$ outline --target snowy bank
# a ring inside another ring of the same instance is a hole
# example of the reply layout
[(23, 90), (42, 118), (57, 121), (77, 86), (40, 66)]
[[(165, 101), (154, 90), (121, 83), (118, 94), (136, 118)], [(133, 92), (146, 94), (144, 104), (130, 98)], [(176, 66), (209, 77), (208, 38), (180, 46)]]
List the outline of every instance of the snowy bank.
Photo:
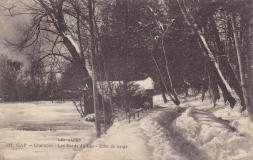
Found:
[[(217, 108), (212, 108), (210, 103), (207, 101), (202, 102), (199, 98), (188, 100), (182, 103), (182, 107), (177, 107), (171, 103), (163, 104), (161, 96), (155, 96), (154, 101), (155, 109), (142, 115), (141, 119), (128, 123), (125, 121), (118, 121), (109, 129), (106, 135), (96, 140), (91, 144), (93, 148), (89, 147), (86, 148), (81, 152), (77, 154), (74, 160), (97, 160), (108, 160), (112, 159), (119, 160), (253, 160), (253, 142), (252, 135), (251, 124), (245, 114), (238, 113), (236, 109), (232, 110), (228, 109), (222, 104), (218, 104)], [(249, 126), (248, 130), (245, 129)]]
[[(72, 160), (74, 157), (81, 149), (72, 147), (58, 147), (61, 146), (87, 144), (91, 143), (95, 138), (95, 128), (93, 124), (88, 122), (84, 122), (80, 120), (80, 116), (76, 110), (72, 102), (55, 103), (43, 101), (38, 102), (14, 103), (0, 103), (0, 160), (68, 160)], [(74, 141), (67, 141), (73, 139), (78, 139), (78, 142)], [(7, 144), (12, 144), (13, 147), (7, 147)]]
[(217, 104), (216, 108), (212, 107), (209, 100), (201, 101), (199, 97), (197, 99), (184, 102), (183, 105), (188, 106), (187, 110), (178, 118), (173, 122), (173, 128), (192, 144), (198, 148), (201, 152), (205, 152), (207, 157), (206, 159), (215, 160), (249, 160), (253, 159), (253, 141), (252, 137), (253, 133), (253, 127), (252, 123), (247, 116), (247, 113), (240, 113), (240, 106), (235, 106), (234, 110), (221, 102)]
[(152, 156), (147, 146), (147, 142), (143, 139), (141, 138), (145, 136), (143, 132), (139, 126), (139, 122), (135, 122), (128, 124), (127, 120), (121, 122), (117, 122), (108, 130), (107, 134), (93, 142), (90, 146), (86, 147), (83, 151), (76, 155), (75, 159), (73, 160), (109, 160), (113, 159), (118, 160), (152, 160), (149, 158), (147, 158)]

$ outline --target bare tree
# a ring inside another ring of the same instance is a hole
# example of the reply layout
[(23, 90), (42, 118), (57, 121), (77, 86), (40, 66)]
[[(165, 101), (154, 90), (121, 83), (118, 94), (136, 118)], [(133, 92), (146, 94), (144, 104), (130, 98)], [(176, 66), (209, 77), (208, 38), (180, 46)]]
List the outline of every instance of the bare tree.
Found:
[[(40, 60), (50, 57), (58, 56), (82, 68), (83, 73), (86, 78), (86, 83), (90, 92), (94, 97), (93, 103), (94, 107), (87, 104), (85, 105), (86, 109), (86, 113), (91, 113), (98, 110), (99, 95), (96, 90), (96, 59), (98, 50), (97, 47), (97, 36), (98, 32), (96, 18), (96, 0), (33, 0), (32, 5), (26, 5), (26, 11), (32, 18), (31, 25), (23, 33), (24, 36), (16, 42), (10, 42), (8, 43), (20, 49), (23, 49), (31, 46), (40, 41), (44, 46), (44, 50), (42, 51)], [(100, 136), (100, 129), (99, 124), (97, 124), (97, 130), (98, 128), (97, 136)], [(10, 14), (14, 16), (14, 13)], [(96, 123), (98, 123), (97, 119)]]

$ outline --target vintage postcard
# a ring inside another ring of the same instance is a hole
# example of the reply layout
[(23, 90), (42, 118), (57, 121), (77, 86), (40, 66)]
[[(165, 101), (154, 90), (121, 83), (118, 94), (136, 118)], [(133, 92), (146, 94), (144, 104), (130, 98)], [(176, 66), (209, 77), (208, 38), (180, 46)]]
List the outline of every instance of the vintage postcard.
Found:
[(253, 160), (253, 76), (253, 0), (247, 0), (21, 0), (0, 0), (0, 160), (165, 160)]

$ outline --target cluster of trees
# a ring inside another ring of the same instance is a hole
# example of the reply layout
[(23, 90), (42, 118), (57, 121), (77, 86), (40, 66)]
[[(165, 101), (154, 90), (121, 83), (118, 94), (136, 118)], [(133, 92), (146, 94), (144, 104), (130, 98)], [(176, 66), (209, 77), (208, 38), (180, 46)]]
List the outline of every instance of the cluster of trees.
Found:
[(37, 66), (37, 64), (32, 63), (29, 67), (29, 69), (24, 69), (23, 63), (3, 58), (0, 61), (0, 72), (1, 76), (0, 80), (1, 96), (0, 94), (2, 100), (11, 102), (18, 101), (28, 101), (45, 100), (60, 99), (61, 97), (60, 91), (59, 89), (60, 85), (57, 79), (55, 74), (51, 72), (46, 74), (43, 70), (43, 66)]
[(64, 100), (69, 100), (78, 99), (82, 93), (78, 93), (78, 89), (80, 92), (80, 88), (84, 88), (84, 77), (81, 73), (80, 68), (77, 68), (70, 64), (65, 65), (63, 71), (55, 70), (45, 67), (44, 63), (37, 63), (39, 62), (31, 59), (28, 65), (23, 63), (16, 60), (12, 60), (5, 57), (0, 57), (0, 97), (2, 101), (10, 102), (21, 101), (29, 101), (50, 100), (54, 101), (55, 100), (59, 101)]
[[(33, 46), (39, 46), (38, 54), (40, 57), (39, 62), (45, 62), (55, 60), (60, 64), (64, 60), (77, 70), (74, 75), (82, 75), (78, 78), (81, 85), (75, 88), (85, 88), (87, 97), (93, 96), (84, 102), (86, 114), (99, 110), (102, 103), (105, 104), (103, 97), (97, 90), (97, 81), (123, 80), (123, 91), (127, 91), (127, 82), (131, 80), (143, 79), (147, 75), (152, 77), (156, 81), (157, 90), (163, 94), (164, 101), (167, 102), (166, 93), (176, 105), (180, 105), (178, 94), (189, 94), (188, 89), (193, 90), (197, 93), (201, 93), (203, 99), (207, 90), (211, 93), (214, 104), (222, 95), (225, 102), (229, 102), (230, 106), (234, 107), (238, 97), (241, 103), (242, 111), (246, 109), (252, 113), (252, 97), (253, 93), (252, 66), (253, 61), (251, 33), (252, 29), (252, 0), (213, 0), (209, 1), (189, 0), (84, 0), (32, 0), (32, 5), (26, 4), (26, 10), (22, 13), (14, 11), (12, 6), (8, 11), (11, 15), (28, 14), (32, 17), (31, 24), (22, 30), (22, 36), (17, 38), (13, 44), (19, 50)], [(122, 99), (124, 108), (128, 107), (127, 100), (127, 92)]]
[[(252, 87), (252, 59), (250, 62), (252, 42), (250, 36), (251, 23), (252, 11), (251, 13), (252, 2), (248, 0), (235, 1), (217, 0), (212, 1), (182, 0), (175, 0), (153, 1), (142, 0), (138, 1), (125, 0), (107, 4), (104, 10), (102, 9), (104, 20), (102, 27), (101, 39), (102, 52), (109, 60), (105, 59), (106, 63), (111, 65), (119, 70), (122, 68), (122, 71), (109, 70), (114, 73), (123, 73), (122, 79), (126, 79), (124, 75), (131, 79), (135, 72), (144, 72), (153, 77), (159, 85), (162, 92), (168, 94), (176, 105), (180, 103), (177, 95), (184, 92), (188, 94), (188, 89), (192, 88), (202, 93), (202, 98), (205, 98), (205, 93), (209, 90), (212, 96), (214, 104), (222, 95), (225, 102), (228, 102), (233, 109), (237, 99), (233, 94), (234, 91), (241, 102), (242, 112), (246, 107), (250, 110), (252, 106), (250, 99), (250, 84)], [(110, 62), (116, 58), (119, 65)], [(166, 101), (165, 95), (163, 100)]]

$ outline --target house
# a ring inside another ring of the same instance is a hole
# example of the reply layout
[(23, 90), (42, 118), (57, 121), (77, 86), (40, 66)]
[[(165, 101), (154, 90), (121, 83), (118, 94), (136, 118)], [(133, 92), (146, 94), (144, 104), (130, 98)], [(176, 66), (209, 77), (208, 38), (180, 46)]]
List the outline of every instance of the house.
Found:
[[(127, 91), (128, 91), (127, 95), (130, 107), (133, 108), (142, 108), (140, 107), (148, 108), (152, 108), (153, 106), (154, 83), (154, 82), (151, 77), (147, 77), (147, 78), (143, 80), (133, 81), (128, 81), (127, 84)], [(104, 97), (102, 98), (108, 99), (112, 98), (117, 101), (121, 101), (124, 94), (123, 91), (123, 81), (98, 81), (97, 84), (98, 92)]]

